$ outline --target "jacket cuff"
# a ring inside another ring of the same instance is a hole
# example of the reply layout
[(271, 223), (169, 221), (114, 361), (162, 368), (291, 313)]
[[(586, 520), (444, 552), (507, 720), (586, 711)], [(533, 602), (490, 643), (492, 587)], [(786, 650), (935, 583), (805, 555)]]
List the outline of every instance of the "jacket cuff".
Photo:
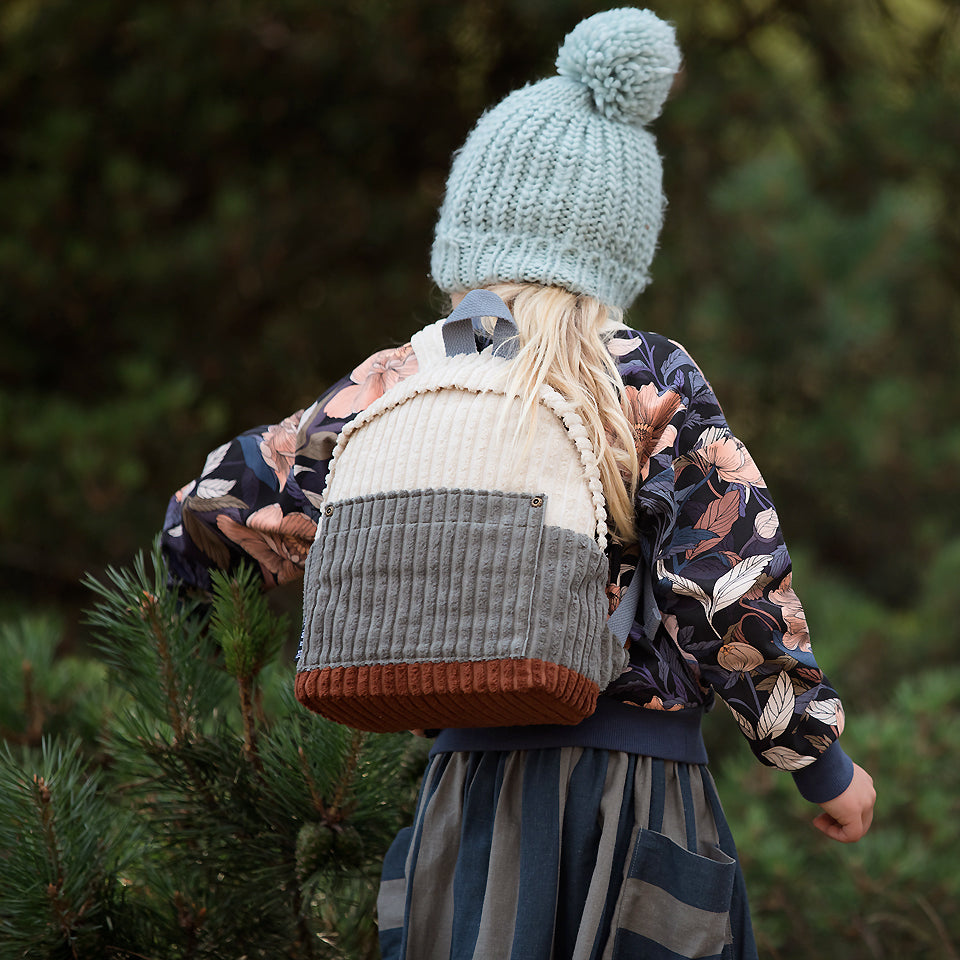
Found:
[(845, 753), (837, 740), (815, 762), (791, 774), (799, 791), (806, 800), (819, 804), (834, 799), (846, 790), (853, 778), (853, 762)]

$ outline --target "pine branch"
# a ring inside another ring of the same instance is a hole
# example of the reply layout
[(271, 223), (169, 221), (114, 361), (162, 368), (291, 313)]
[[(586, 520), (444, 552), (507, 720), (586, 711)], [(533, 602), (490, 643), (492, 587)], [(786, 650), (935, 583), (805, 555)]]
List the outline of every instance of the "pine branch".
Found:
[(214, 596), (210, 630), (223, 651), (227, 670), (237, 682), (244, 741), (244, 755), (258, 772), (262, 771), (257, 745), (257, 718), (265, 719), (257, 707), (257, 679), (266, 664), (275, 657), (287, 632), (287, 618), (276, 619), (271, 615), (262, 592), (262, 579), (257, 571), (248, 565), (231, 574), (216, 572), (211, 577)]
[(348, 816), (352, 809), (342, 810), (344, 798), (353, 785), (361, 752), (368, 736), (362, 731), (357, 730), (352, 732), (347, 759), (343, 774), (339, 782), (331, 805), (328, 811), (329, 816), (333, 822), (338, 822)]
[(58, 928), (64, 940), (69, 946), (73, 957), (77, 956), (73, 942), (75, 923), (89, 907), (90, 903), (88, 898), (75, 913), (62, 895), (64, 883), (64, 870), (59, 842), (57, 836), (51, 791), (47, 785), (44, 777), (34, 774), (32, 781), (33, 786), (32, 797), (41, 826), (42, 835), (53, 877), (46, 885), (46, 893), (56, 918)]
[(168, 718), (174, 733), (174, 745), (179, 745), (185, 740), (190, 729), (189, 718), (185, 717), (181, 709), (182, 698), (177, 679), (176, 671), (167, 640), (166, 625), (161, 623), (159, 605), (156, 597), (145, 591), (140, 606), (142, 617), (148, 625), (161, 665), (161, 676), (168, 712)]
[(257, 753), (256, 722), (254, 715), (254, 702), (253, 679), (245, 677), (241, 678), (237, 677), (237, 682), (239, 691), (241, 716), (243, 725), (244, 745), (244, 754), (248, 760), (258, 772), (262, 771), (262, 764)]
[(309, 766), (305, 752), (302, 746), (298, 746), (298, 756), (304, 780), (308, 788), (314, 809), (324, 821), (328, 819), (328, 814), (327, 809), (319, 792)]
[(138, 830), (126, 814), (116, 809), (100, 789), (101, 776), (85, 771), (85, 760), (79, 741), (62, 751), (44, 740), (40, 754), (27, 753), (18, 761), (8, 749), (0, 754), (0, 849), (7, 851), (0, 874), (0, 941), (21, 951), (17, 956), (54, 955), (72, 957), (104, 955), (122, 921), (115, 907), (120, 874), (140, 852)]

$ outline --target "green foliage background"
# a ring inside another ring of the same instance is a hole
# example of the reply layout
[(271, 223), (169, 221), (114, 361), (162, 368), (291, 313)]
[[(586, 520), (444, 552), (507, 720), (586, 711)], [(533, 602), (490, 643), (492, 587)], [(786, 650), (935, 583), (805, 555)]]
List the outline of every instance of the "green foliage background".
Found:
[[(84, 570), (127, 560), (157, 529), (169, 493), (194, 476), (207, 451), (244, 428), (274, 421), (306, 404), (373, 349), (402, 340), (437, 311), (427, 274), (429, 242), (450, 158), (479, 112), (517, 85), (550, 72), (559, 38), (600, 4), (583, 0), (322, 0), (212, 0), (208, 3), (94, 0), (7, 0), (0, 10), (0, 280), (4, 318), (0, 331), (0, 563), (5, 596), (71, 594)], [(960, 192), (960, 10), (946, 0), (662, 0), (652, 6), (677, 24), (686, 68), (656, 130), (664, 160), (669, 210), (652, 285), (629, 319), (682, 340), (699, 360), (776, 494), (790, 539), (814, 551), (817, 560), (886, 601), (908, 604), (934, 554), (960, 530), (960, 501), (952, 495), (960, 447), (954, 379), (960, 345), (957, 197)]]
[[(103, 724), (105, 668), (95, 661), (62, 657), (63, 644), (84, 635), (74, 611), (90, 602), (81, 575), (129, 560), (157, 531), (169, 493), (195, 475), (208, 451), (239, 431), (301, 408), (374, 349), (402, 341), (440, 308), (427, 276), (431, 232), (450, 158), (481, 110), (518, 85), (550, 72), (558, 41), (582, 17), (610, 5), (579, 0), (233, 0), (4, 0), (0, 15), (0, 611), (6, 619), (0, 653), (18, 668), (0, 670), (1, 733), (14, 744), (61, 732), (94, 743)], [(878, 829), (854, 850), (828, 848), (806, 835), (807, 806), (741, 754), (729, 724), (714, 724), (715, 769), (741, 843), (767, 955), (862, 957), (957, 957), (956, 873), (947, 853), (960, 845), (955, 767), (960, 699), (955, 591), (960, 573), (960, 409), (955, 376), (960, 358), (960, 122), (960, 6), (947, 0), (650, 0), (650, 7), (676, 23), (686, 65), (657, 128), (670, 206), (651, 285), (628, 319), (684, 342), (712, 381), (734, 428), (751, 448), (779, 505), (819, 658), (841, 688), (850, 716), (847, 745), (878, 776)]]

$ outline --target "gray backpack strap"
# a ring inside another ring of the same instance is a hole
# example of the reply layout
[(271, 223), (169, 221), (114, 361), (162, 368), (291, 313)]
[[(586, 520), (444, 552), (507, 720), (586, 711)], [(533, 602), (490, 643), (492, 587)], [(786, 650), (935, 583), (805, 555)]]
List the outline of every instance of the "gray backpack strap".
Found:
[(493, 346), (495, 355), (510, 357), (516, 352), (515, 339), (518, 335), (518, 329), (510, 311), (500, 297), (488, 290), (479, 289), (469, 292), (460, 303), (442, 323), (442, 333), (447, 356), (478, 353), (473, 331), (473, 319), (489, 316), (498, 318), (493, 335)]
[(641, 557), (627, 590), (614, 612), (607, 620), (609, 631), (624, 645), (630, 630), (634, 623), (640, 604), (641, 591), (643, 595), (643, 630), (645, 635), (652, 639), (662, 621), (653, 589), (653, 584), (647, 564)]
[(642, 562), (637, 567), (625, 594), (615, 610), (609, 617), (607, 623), (610, 632), (619, 640), (621, 644), (625, 644), (630, 630), (634, 622), (638, 606), (642, 582), (646, 579)]

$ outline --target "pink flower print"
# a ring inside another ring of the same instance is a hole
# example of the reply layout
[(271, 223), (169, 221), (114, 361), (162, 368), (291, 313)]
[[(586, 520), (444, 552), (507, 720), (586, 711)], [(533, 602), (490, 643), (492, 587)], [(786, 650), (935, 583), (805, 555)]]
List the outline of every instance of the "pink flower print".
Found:
[(652, 457), (673, 445), (677, 432), (671, 421), (676, 413), (685, 407), (680, 397), (674, 390), (668, 390), (661, 396), (654, 384), (644, 384), (639, 390), (632, 386), (625, 386), (625, 392), (628, 417), (633, 427), (634, 439), (641, 472), (641, 479), (645, 480), (649, 473), (649, 462)]
[(339, 391), (325, 404), (324, 413), (331, 418), (342, 419), (366, 409), (371, 403), (402, 380), (417, 372), (418, 364), (411, 345), (407, 344), (398, 348), (379, 351), (354, 369), (350, 376), (353, 383)]
[(705, 444), (698, 452), (703, 459), (715, 466), (720, 477), (727, 482), (762, 487), (766, 485), (751, 455), (740, 440), (712, 428), (704, 434)]
[(811, 646), (806, 617), (799, 599), (792, 587), (792, 571), (783, 580), (779, 588), (770, 592), (769, 599), (776, 604), (781, 607), (783, 617), (788, 629), (782, 640), (784, 647), (791, 650), (798, 649), (802, 651), (809, 651)]
[(249, 555), (259, 563), (266, 582), (279, 584), (302, 577), (305, 560), (316, 534), (316, 523), (303, 513), (292, 513), (284, 516), (279, 504), (271, 504), (249, 515), (246, 526), (223, 514), (217, 516), (217, 526), (225, 536), (242, 547)]
[(260, 445), (260, 451), (265, 463), (273, 470), (279, 480), (279, 490), (283, 490), (295, 458), (298, 429), (303, 409), (283, 420), (280, 424), (270, 426), (262, 438)]

